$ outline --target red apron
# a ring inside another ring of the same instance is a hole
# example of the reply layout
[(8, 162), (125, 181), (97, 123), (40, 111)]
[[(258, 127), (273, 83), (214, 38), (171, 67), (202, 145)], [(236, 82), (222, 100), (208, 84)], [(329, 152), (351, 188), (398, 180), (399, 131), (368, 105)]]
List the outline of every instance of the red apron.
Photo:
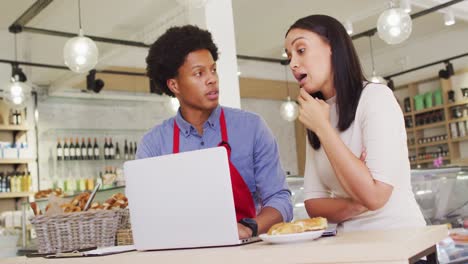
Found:
[[(254, 202), (250, 191), (247, 185), (244, 181), (242, 177), (236, 168), (232, 163), (230, 158), (231, 154), (231, 148), (228, 142), (228, 137), (225, 118), (223, 109), (221, 109), (220, 118), (219, 120), (221, 129), (222, 140), (217, 146), (223, 146), (226, 148), (228, 156), (231, 180), (234, 201), (235, 205), (236, 217), (237, 221), (239, 221), (243, 218), (256, 218), (256, 212)], [(174, 121), (173, 148), (173, 153), (179, 153), (179, 146), (180, 130), (175, 120)]]

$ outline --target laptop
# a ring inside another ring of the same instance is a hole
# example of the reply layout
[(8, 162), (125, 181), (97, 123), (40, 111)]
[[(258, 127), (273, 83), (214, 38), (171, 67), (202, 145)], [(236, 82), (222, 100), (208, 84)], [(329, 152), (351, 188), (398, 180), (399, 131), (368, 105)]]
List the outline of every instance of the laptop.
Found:
[(227, 153), (224, 147), (211, 148), (124, 162), (124, 172), (126, 183), (126, 194), (129, 200), (130, 217), (135, 248), (140, 251), (151, 250), (190, 248), (226, 246), (239, 245), (258, 241), (258, 238), (239, 240)]

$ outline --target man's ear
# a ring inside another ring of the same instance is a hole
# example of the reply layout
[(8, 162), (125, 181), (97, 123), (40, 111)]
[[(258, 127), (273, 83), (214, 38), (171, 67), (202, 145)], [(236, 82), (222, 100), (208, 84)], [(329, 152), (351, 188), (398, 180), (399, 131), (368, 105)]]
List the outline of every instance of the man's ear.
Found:
[(166, 83), (171, 92), (175, 94), (178, 94), (179, 92), (177, 80), (173, 78), (169, 79), (168, 79)]

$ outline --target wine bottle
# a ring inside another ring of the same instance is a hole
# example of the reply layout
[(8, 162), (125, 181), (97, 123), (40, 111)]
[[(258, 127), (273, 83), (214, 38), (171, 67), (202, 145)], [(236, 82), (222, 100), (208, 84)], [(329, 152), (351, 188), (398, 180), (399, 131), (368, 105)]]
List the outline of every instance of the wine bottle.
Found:
[(127, 160), (129, 159), (129, 151), (127, 141), (125, 138), (124, 149), (124, 159)]
[(109, 147), (107, 142), (107, 138), (105, 138), (104, 149), (104, 159), (107, 159), (105, 160), (109, 159)]
[(99, 160), (100, 158), (100, 152), (99, 147), (97, 141), (96, 137), (95, 139), (94, 137), (94, 147), (93, 145), (94, 151), (94, 158), (95, 160)]
[(59, 160), (59, 161), (63, 159), (63, 150), (62, 146), (60, 142), (60, 138), (58, 138), (57, 141), (57, 147), (56, 145), (57, 153), (57, 160)]
[(134, 153), (133, 158), (135, 159), (136, 158), (137, 148), (137, 143), (135, 140), (134, 145)]
[(67, 139), (65, 137), (64, 139), (63, 154), (64, 160), (69, 160), (70, 158), (70, 154), (69, 147), (67, 143)]
[(85, 142), (85, 138), (82, 138), (81, 149), (82, 160), (84, 160), (88, 159), (87, 150), (87, 148)]
[(109, 141), (110, 142), (108, 146), (109, 152), (109, 159), (115, 159), (115, 150), (114, 146), (112, 142), (112, 138), (110, 136)]
[(129, 142), (129, 146), (130, 144), (129, 149), (129, 158), (132, 159), (133, 159), (133, 152), (134, 154), (133, 146), (132, 142)]
[(116, 142), (115, 153), (115, 159), (119, 159), (121, 158), (120, 155), (120, 151), (118, 142)]
[(89, 137), (88, 136), (87, 152), (87, 159), (90, 160), (94, 159), (94, 153), (93, 146), (91, 144), (91, 138)]
[(79, 139), (77, 136), (75, 143), (75, 150), (76, 160), (82, 160), (81, 148), (79, 143)]
[(70, 160), (74, 160), (76, 159), (76, 155), (75, 146), (73, 143), (73, 138), (70, 138), (69, 150), (70, 154)]

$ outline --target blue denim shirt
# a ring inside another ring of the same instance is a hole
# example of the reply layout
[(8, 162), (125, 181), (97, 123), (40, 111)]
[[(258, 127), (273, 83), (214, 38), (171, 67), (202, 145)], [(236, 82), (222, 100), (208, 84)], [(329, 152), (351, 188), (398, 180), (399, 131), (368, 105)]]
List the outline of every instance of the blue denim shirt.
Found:
[[(228, 135), (228, 140), (232, 150), (231, 155), (231, 161), (241, 175), (251, 191), (258, 212), (261, 208), (266, 206), (275, 208), (283, 215), (283, 221), (291, 221), (293, 217), (293, 210), (291, 200), (291, 195), (286, 182), (285, 175), (279, 160), (278, 146), (274, 137), (262, 118), (255, 114), (237, 109), (223, 107), (225, 116)], [(137, 149), (136, 155), (138, 159), (170, 154), (173, 152), (173, 123), (175, 119), (180, 129), (180, 152), (216, 147), (221, 141), (221, 134), (219, 120), (221, 106), (217, 106), (203, 126), (203, 135), (199, 135), (195, 127), (183, 119), (179, 110), (176, 116), (171, 118), (156, 126), (144, 135)]]

